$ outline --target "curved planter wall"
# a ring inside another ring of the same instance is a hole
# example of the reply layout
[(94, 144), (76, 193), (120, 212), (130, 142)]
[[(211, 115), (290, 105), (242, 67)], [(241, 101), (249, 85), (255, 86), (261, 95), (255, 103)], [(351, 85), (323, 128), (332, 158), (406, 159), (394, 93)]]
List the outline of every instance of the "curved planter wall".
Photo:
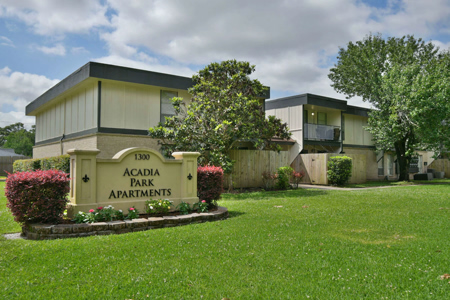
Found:
[(171, 227), (203, 222), (220, 220), (228, 218), (228, 210), (224, 207), (219, 207), (216, 211), (205, 213), (194, 213), (186, 215), (158, 217), (143, 218), (121, 221), (101, 222), (86, 224), (60, 224), (56, 225), (40, 224), (32, 224), (22, 227), (23, 234), (27, 239), (34, 240), (43, 240), (82, 237), (97, 235), (119, 234), (167, 227)]

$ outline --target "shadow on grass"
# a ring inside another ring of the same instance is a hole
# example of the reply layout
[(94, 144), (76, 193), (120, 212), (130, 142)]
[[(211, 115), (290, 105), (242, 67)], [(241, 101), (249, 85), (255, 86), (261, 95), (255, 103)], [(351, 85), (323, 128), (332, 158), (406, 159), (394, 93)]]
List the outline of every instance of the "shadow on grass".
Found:
[(222, 194), (222, 200), (231, 200), (235, 201), (244, 200), (262, 200), (276, 198), (298, 198), (303, 197), (320, 196), (325, 195), (329, 192), (325, 190), (305, 189), (297, 189), (293, 190), (289, 190), (269, 191), (263, 191), (240, 193), (233, 194), (231, 193), (226, 193)]
[(239, 211), (229, 211), (228, 213), (228, 217), (229, 219), (241, 216), (242, 215), (246, 214), (246, 213)]

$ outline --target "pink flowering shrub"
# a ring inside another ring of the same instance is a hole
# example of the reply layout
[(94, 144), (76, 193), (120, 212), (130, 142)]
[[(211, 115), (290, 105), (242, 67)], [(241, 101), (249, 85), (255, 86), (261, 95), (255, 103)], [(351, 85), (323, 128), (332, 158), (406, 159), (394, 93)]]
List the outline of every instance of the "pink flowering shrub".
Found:
[(208, 203), (219, 200), (223, 189), (223, 170), (221, 167), (209, 166), (205, 166), (203, 167), (198, 167), (197, 172), (197, 183), (198, 197)]
[(67, 193), (70, 191), (68, 174), (61, 171), (53, 170), (47, 170), (45, 171), (39, 170), (34, 172), (18, 172), (13, 174), (9, 174), (6, 181), (5, 194), (8, 200), (7, 206), (11, 211), (16, 222), (24, 224), (27, 223), (57, 223), (62, 220), (64, 211), (68, 202)]

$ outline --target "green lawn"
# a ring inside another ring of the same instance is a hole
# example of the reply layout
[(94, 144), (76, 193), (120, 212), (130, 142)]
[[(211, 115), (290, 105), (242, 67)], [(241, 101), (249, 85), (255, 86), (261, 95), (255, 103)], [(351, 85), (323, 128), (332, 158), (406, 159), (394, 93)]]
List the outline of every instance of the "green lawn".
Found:
[[(450, 272), (448, 260), (450, 253), (449, 225), (450, 207), (450, 185), (424, 185), (393, 188), (350, 191), (296, 190), (281, 192), (263, 192), (240, 194), (224, 194), (220, 205), (228, 207), (231, 218), (222, 221), (119, 235), (48, 241), (0, 240), (0, 298), (5, 299), (220, 299), (354, 299), (446, 299), (450, 293), (450, 279), (440, 281), (439, 276)], [(0, 228), (5, 232), (19, 230), (5, 215), (4, 196), (0, 201)]]
[(434, 179), (430, 181), (417, 180), (405, 181), (369, 181), (364, 183), (356, 184), (347, 184), (342, 187), (347, 188), (364, 188), (369, 187), (390, 186), (403, 186), (407, 185), (428, 184), (449, 184), (450, 186), (450, 179), (446, 178), (444, 179)]

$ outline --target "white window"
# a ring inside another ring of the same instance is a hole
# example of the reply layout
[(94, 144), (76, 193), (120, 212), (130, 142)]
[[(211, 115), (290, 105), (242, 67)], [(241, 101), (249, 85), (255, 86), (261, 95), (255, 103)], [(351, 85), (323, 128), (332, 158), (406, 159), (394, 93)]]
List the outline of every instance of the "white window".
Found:
[(388, 154), (387, 156), (388, 168), (388, 174), (389, 176), (393, 176), (394, 174), (394, 156), (392, 154)]
[(175, 115), (175, 111), (171, 101), (172, 98), (177, 97), (178, 97), (178, 92), (161, 90), (161, 94), (160, 98), (161, 100), (160, 104), (161, 108), (160, 117), (160, 122), (164, 123), (166, 117), (174, 116)]

